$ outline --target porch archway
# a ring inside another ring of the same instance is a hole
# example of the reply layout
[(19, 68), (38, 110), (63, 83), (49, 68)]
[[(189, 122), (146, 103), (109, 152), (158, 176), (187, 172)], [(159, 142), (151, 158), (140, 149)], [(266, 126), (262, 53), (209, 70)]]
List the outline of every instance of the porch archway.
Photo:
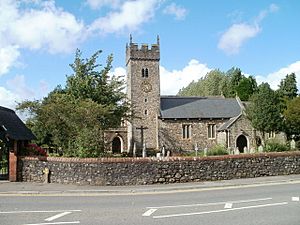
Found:
[(112, 143), (112, 153), (114, 154), (118, 154), (122, 152), (123, 146), (123, 141), (121, 137), (119, 136), (117, 136), (113, 138)]
[(241, 134), (241, 136), (240, 134), (236, 140), (236, 146), (238, 149), (240, 153), (244, 153), (244, 149), (245, 147), (248, 148), (248, 141), (246, 137), (244, 136), (246, 135)]

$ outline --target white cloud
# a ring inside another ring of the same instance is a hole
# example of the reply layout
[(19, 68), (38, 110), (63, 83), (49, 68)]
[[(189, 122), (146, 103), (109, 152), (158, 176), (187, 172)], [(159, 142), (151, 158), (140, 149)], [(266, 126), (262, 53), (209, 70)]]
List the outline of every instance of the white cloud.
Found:
[(76, 20), (75, 16), (56, 7), (53, 2), (45, 2), (42, 8), (38, 9), (24, 10), (18, 8), (18, 19), (8, 21), (10, 25), (9, 29), (7, 29), (6, 33), (11, 41), (23, 48), (34, 49), (45, 49), (52, 53), (71, 52), (84, 37), (84, 23)]
[(117, 69), (116, 67), (112, 73), (114, 75), (118, 77), (122, 77), (121, 76), (125, 77), (126, 75), (126, 69), (125, 69), (122, 67), (117, 67)]
[(10, 67), (12, 67), (17, 60), (20, 55), (19, 51), (17, 46), (11, 46), (13, 45), (1, 48), (0, 49), (0, 76), (3, 74), (7, 73), (9, 71)]
[(204, 77), (211, 69), (207, 67), (207, 65), (206, 64), (202, 64), (198, 61), (194, 59), (193, 59), (181, 70), (177, 70), (169, 71), (165, 68), (162, 66), (160, 66), (160, 80), (161, 94), (164, 95), (173, 95), (178, 93), (179, 89), (180, 89), (187, 86), (188, 84), (194, 80), (196, 81), (202, 77)]
[(257, 17), (256, 17), (252, 23), (237, 23), (230, 26), (222, 35), (220, 39), (218, 44), (218, 48), (222, 50), (226, 53), (230, 55), (239, 53), (240, 49), (245, 42), (252, 38), (256, 36), (261, 32), (262, 28), (260, 27), (260, 23), (268, 14), (273, 13), (279, 10), (278, 6), (274, 4), (271, 4), (267, 10), (265, 10), (261, 11)]
[(125, 0), (121, 1), (123, 0), (86, 0), (86, 4), (90, 6), (93, 10), (99, 9), (105, 6), (108, 6), (112, 8), (116, 8)]
[(258, 25), (240, 24), (234, 24), (223, 34), (219, 42), (218, 47), (218, 48), (222, 50), (228, 54), (235, 54), (239, 53), (239, 51), (242, 45), (249, 39), (256, 36), (260, 31), (261, 30)]
[(187, 15), (187, 11), (184, 7), (174, 4), (176, 3), (172, 3), (166, 7), (163, 12), (166, 14), (173, 15), (174, 15), (177, 20), (181, 20), (185, 19), (186, 13)]
[(22, 75), (17, 75), (12, 79), (7, 81), (7, 85), (11, 91), (12, 90), (16, 95), (21, 96), (22, 96), (23, 99), (30, 99), (34, 97), (35, 95), (34, 91), (29, 88), (25, 81), (25, 77)]
[(90, 25), (89, 30), (90, 33), (98, 32), (100, 34), (105, 34), (119, 32), (129, 31), (133, 31), (138, 29), (140, 25), (150, 20), (154, 16), (155, 12), (155, 8), (157, 7), (161, 0), (136, 0), (134, 1), (127, 1), (123, 3), (119, 9), (114, 11), (110, 12), (107, 16), (98, 18)]
[(13, 109), (15, 109), (16, 105), (16, 102), (18, 102), (22, 99), (19, 96), (3, 87), (0, 86), (0, 104), (1, 106)]
[[(79, 21), (70, 13), (64, 11), (60, 8), (57, 8), (54, 1), (49, 1), (25, 0), (21, 1), (7, 0), (1, 0), (0, 3), (0, 75), (8, 72), (20, 55), (20, 49), (43, 49), (52, 53), (60, 53), (71, 52), (77, 47), (78, 43), (84, 39), (84, 34), (87, 32), (83, 32), (85, 28), (83, 22)], [(35, 7), (31, 7), (31, 4), (35, 4)]]
[(296, 62), (289, 65), (278, 70), (278, 71), (271, 73), (268, 75), (264, 77), (265, 76), (256, 76), (257, 81), (259, 84), (263, 82), (266, 82), (270, 84), (271, 88), (275, 90), (278, 89), (278, 85), (279, 85), (281, 80), (284, 79), (287, 74), (295, 73), (296, 74), (296, 78), (298, 89), (299, 91), (300, 89), (300, 61), (296, 61)]
[(21, 102), (25, 100), (31, 100), (40, 99), (48, 94), (49, 90), (47, 81), (43, 81), (43, 80), (39, 82), (39, 87), (35, 89), (30, 88), (28, 84), (26, 82), (25, 76), (23, 75), (17, 75), (12, 79), (7, 81), (6, 84), (7, 87), (0, 87), (0, 105), (6, 107), (13, 109), (15, 109), (17, 103)]

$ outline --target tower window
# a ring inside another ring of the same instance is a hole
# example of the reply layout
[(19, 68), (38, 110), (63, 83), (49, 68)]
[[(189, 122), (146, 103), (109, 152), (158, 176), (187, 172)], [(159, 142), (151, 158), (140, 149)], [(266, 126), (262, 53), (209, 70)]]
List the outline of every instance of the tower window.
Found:
[(142, 77), (143, 77), (147, 78), (148, 76), (148, 72), (149, 74), (148, 69), (149, 68), (143, 68), (142, 71)]
[(145, 97), (144, 102), (147, 103), (148, 101), (147, 97), (146, 99)]
[(145, 71), (145, 77), (148, 77), (148, 68), (146, 68)]
[(148, 110), (145, 110), (144, 113), (146, 115), (148, 115)]

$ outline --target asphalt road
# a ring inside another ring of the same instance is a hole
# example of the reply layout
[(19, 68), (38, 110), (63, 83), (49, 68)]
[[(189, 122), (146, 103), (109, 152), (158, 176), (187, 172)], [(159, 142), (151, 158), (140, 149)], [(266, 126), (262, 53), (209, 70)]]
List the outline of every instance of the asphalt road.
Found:
[(230, 225), (234, 224), (241, 225), (296, 225), (300, 224), (300, 181), (281, 182), (252, 185), (240, 185), (187, 190), (189, 189), (158, 192), (128, 193), (77, 193), (73, 193), (71, 197), (64, 194), (17, 194), (4, 194), (0, 195), (0, 225), (14, 225), (35, 224), (39, 225), (50, 224), (75, 224), (94, 225), (98, 224), (131, 225), (151, 224), (178, 225), (186, 224), (191, 225)]

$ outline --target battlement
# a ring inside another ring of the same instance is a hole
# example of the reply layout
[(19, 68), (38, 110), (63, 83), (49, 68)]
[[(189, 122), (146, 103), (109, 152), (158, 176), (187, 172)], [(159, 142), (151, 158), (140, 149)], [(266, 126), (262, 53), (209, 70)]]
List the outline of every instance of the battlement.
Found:
[(130, 36), (130, 43), (126, 45), (126, 65), (130, 59), (139, 60), (154, 60), (159, 61), (160, 59), (159, 39), (158, 37), (157, 39), (157, 43), (150, 46), (147, 44), (142, 44), (140, 45), (136, 43), (132, 43), (132, 39)]

